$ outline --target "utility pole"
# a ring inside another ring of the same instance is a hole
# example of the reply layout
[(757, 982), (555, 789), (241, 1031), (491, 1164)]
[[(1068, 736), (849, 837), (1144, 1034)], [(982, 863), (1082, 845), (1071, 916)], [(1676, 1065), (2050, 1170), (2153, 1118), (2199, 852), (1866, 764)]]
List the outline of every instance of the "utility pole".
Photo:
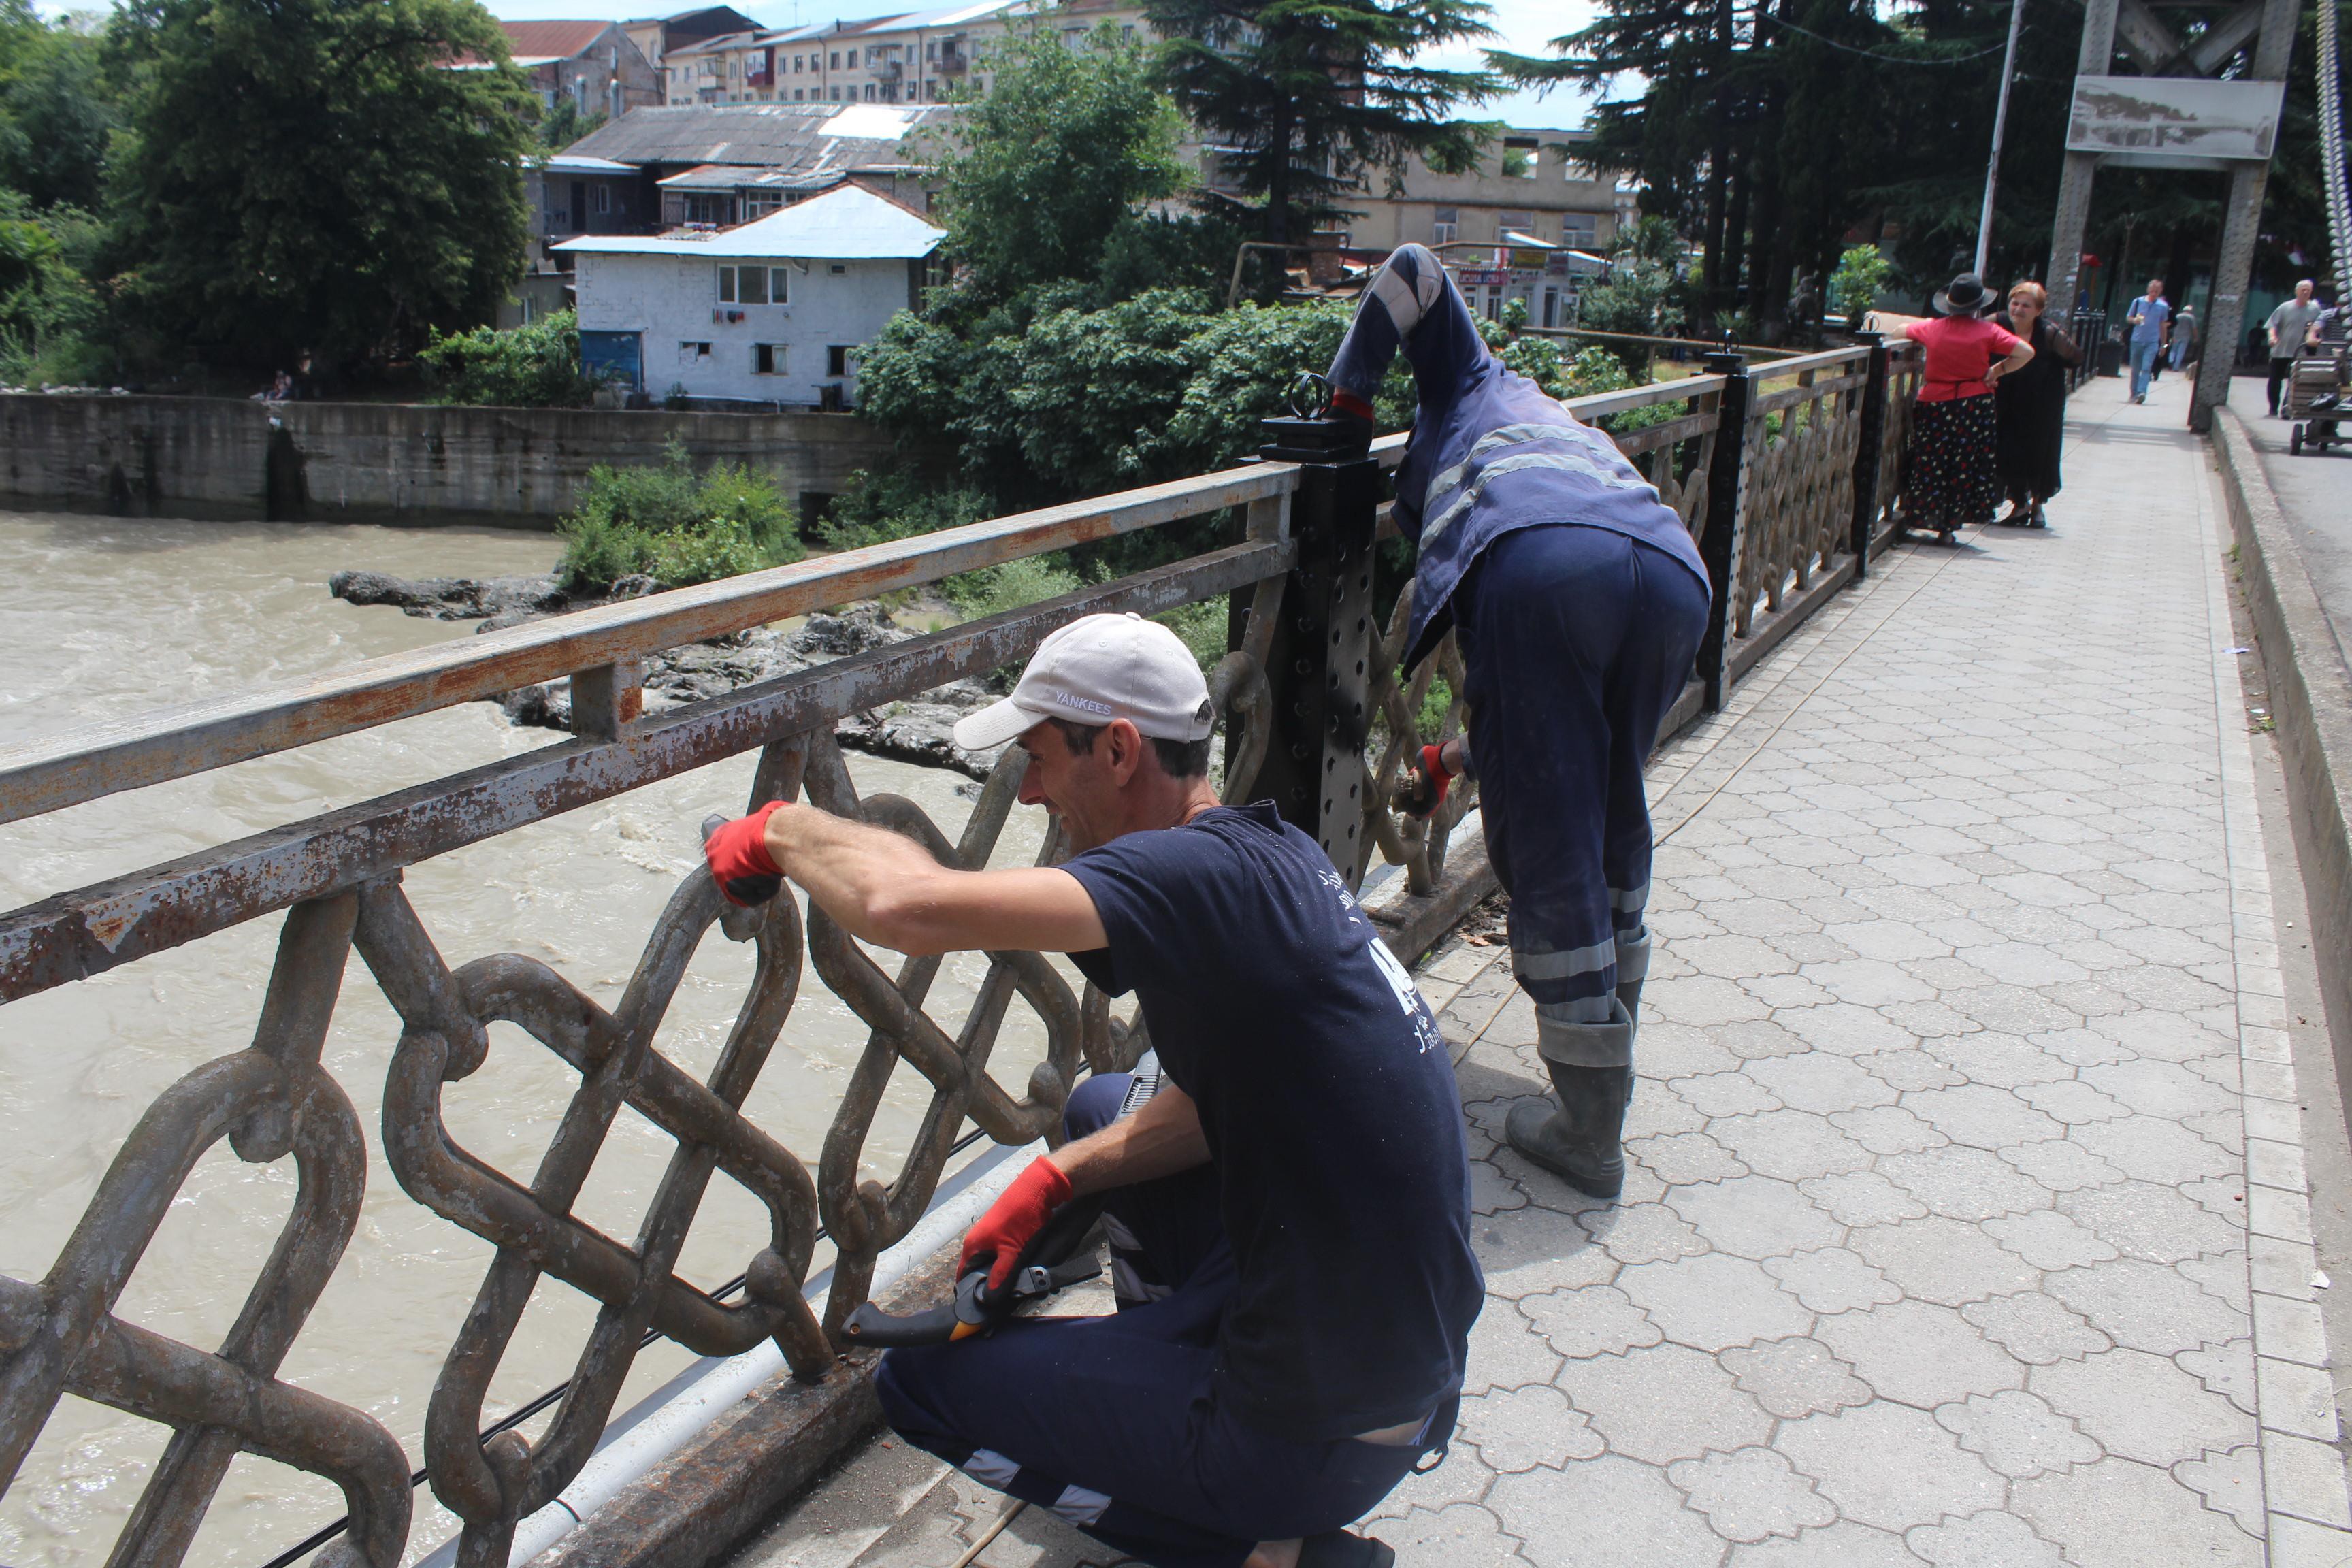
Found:
[[(2268, 173), (2268, 160), (2247, 159), (2233, 164), (2210, 308), (2189, 414), (2189, 427), (2201, 434), (2211, 427), (2213, 408), (2226, 402), (2243, 321), (2245, 300)], [(2265, 0), (2248, 75), (2253, 80), (2280, 81), (2286, 78), (2299, 12), (2298, 0)]]
[(2021, 22), (2023, 0), (2011, 0), (2011, 11), (1990, 154), (1973, 269), (1981, 279), (1986, 272), (1995, 207), (1995, 197)]
[[(2090, 200), (2099, 157), (2095, 153), (2067, 152), (2056, 208), (2047, 284), (2055, 320), (2064, 321), (2074, 310)], [(2106, 75), (2114, 55), (2118, 0), (2087, 0), (2076, 72), (2077, 76)]]

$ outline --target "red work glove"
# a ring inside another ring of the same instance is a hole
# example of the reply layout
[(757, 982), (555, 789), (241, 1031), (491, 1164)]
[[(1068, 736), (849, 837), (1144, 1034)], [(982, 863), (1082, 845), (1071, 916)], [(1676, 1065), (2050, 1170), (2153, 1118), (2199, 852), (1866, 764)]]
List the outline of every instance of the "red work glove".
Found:
[(1453, 773), (1444, 765), (1442, 743), (1422, 747), (1419, 767), (1407, 767), (1404, 790), (1398, 800), (1399, 807), (1408, 815), (1418, 818), (1429, 816), (1444, 800)]
[(958, 1270), (959, 1279), (971, 1270), (980, 1256), (991, 1255), (989, 1287), (1000, 1290), (1012, 1277), (1021, 1251), (1064, 1202), (1074, 1194), (1068, 1177), (1047, 1157), (1039, 1156), (1017, 1177), (964, 1237)]
[(704, 844), (707, 862), (725, 898), (738, 906), (759, 905), (773, 898), (781, 889), (782, 874), (765, 847), (764, 834), (768, 818), (784, 803), (772, 802), (747, 816), (730, 821), (710, 835)]

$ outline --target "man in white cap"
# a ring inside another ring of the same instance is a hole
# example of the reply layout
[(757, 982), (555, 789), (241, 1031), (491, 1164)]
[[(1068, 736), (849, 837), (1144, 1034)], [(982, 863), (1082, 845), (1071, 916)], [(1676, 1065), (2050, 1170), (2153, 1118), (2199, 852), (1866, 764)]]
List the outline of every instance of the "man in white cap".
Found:
[(1019, 798), (1059, 815), (1074, 852), (1062, 866), (971, 872), (944, 868), (908, 837), (782, 803), (721, 828), (706, 845), (714, 876), (738, 902), (772, 897), (787, 875), (856, 937), (913, 954), (969, 949), (1060, 951), (1112, 995), (1136, 992), (1164, 1078), (1148, 1097), (1124, 1074), (1091, 1079), (1071, 1096), (1063, 1146), (1032, 1163), (966, 1237), (964, 1260), (992, 1258), (992, 1284), (1003, 1285), (1023, 1247), (1064, 1202), (1098, 1192), (1156, 1288), (1128, 1291), (1114, 1317), (1015, 1321), (991, 1337), (887, 1353), (877, 1376), (884, 1414), (904, 1436), (992, 1486), (1054, 1510), (1114, 1548), (1160, 1568), (1351, 1568), (1392, 1563), (1388, 1547), (1344, 1531), (1450, 1436), (1482, 1281), (1468, 1240), (1468, 1173), (1451, 1060), (1411, 979), (1379, 941), (1318, 846), (1265, 804), (1221, 806), (1206, 778), (1213, 710), (1196, 662), (1171, 631), (1131, 616), (1089, 616), (1045, 639), (1011, 697), (958, 723), (956, 743), (971, 751), (1015, 741), (1030, 758)]

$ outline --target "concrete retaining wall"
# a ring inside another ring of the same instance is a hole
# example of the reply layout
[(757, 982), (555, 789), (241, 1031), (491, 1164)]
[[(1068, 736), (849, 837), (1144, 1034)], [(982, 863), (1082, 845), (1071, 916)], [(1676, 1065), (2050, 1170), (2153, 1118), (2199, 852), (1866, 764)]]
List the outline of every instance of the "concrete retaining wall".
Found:
[(493, 408), (337, 403), (261, 404), (241, 399), (0, 395), (0, 502), (131, 513), (405, 523), (479, 523), (545, 527), (573, 504), (577, 489), (593, 464), (657, 463), (668, 440), (679, 439), (698, 461), (741, 461), (772, 472), (790, 499), (840, 492), (851, 470), (881, 463), (892, 454), (889, 437), (853, 414), (748, 415)]
[(2352, 677), (2263, 469), (2261, 456), (2234, 411), (2217, 408), (2210, 436), (2248, 604), (2267, 681), (2313, 931), (2312, 943), (2339, 1081), (2352, 1081), (2352, 965), (2343, 958), (2352, 948)]

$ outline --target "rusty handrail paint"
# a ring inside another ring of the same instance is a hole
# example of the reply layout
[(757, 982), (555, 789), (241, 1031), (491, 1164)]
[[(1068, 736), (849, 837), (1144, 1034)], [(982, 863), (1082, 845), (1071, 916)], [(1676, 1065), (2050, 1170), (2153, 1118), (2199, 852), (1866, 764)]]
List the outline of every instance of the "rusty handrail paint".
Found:
[(304, 900), (331, 896), (441, 854), (825, 724), (839, 714), (863, 710), (1008, 663), (1052, 629), (1085, 614), (1131, 610), (1150, 616), (1286, 573), (1295, 547), (1284, 541), (1238, 545), (1016, 610), (754, 684), (641, 721), (614, 741), (575, 740), (522, 753), (0, 914), (0, 1005), (95, 974)]
[(958, 527), (537, 621), (474, 637), (368, 660), (307, 680), (238, 693), (78, 730), (0, 756), (0, 824), (182, 777), (593, 668), (624, 664), (660, 650), (1024, 557), (1287, 494), (1297, 482), (1295, 464), (1259, 463), (1196, 478)]

